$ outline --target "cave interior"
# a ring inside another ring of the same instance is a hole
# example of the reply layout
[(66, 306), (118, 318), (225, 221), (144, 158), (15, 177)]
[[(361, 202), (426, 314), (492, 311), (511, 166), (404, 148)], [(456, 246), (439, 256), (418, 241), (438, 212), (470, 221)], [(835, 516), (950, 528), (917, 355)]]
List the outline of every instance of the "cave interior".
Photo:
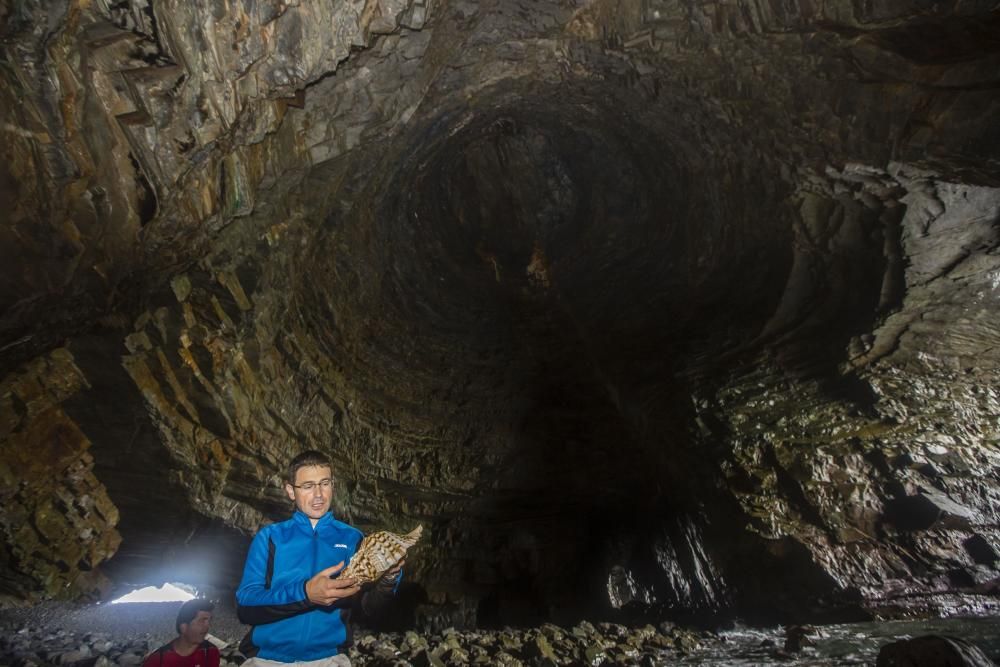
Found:
[(121, 590), (172, 581), (232, 590), (253, 532), (291, 512), (280, 483), (283, 467), (294, 452), (320, 448), (335, 460), (335, 515), (366, 531), (426, 529), (407, 563), (405, 621), (469, 627), (599, 618), (772, 623), (996, 611), (1000, 572), (1000, 12), (995, 2), (672, 0), (356, 0), (341, 2), (122, 0), (15, 0), (0, 7), (0, 152), (0, 420), (0, 602), (106, 599)]

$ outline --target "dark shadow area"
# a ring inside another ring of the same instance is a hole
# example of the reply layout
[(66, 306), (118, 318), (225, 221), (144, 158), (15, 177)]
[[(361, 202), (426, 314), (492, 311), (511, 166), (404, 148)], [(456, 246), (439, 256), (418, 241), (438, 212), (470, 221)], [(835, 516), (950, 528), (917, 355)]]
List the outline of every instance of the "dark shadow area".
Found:
[(90, 439), (96, 477), (104, 484), (112, 501), (121, 513), (117, 528), (123, 539), (117, 554), (100, 568), (116, 584), (116, 593), (136, 587), (178, 581), (194, 585), (207, 585), (219, 588), (235, 588), (238, 584), (250, 538), (214, 519), (203, 516), (192, 509), (187, 492), (179, 482), (178, 471), (150, 418), (142, 396), (122, 366), (122, 357), (127, 351), (116, 337), (93, 335), (74, 338), (69, 347), (91, 387), (74, 396), (64, 404), (66, 411)]

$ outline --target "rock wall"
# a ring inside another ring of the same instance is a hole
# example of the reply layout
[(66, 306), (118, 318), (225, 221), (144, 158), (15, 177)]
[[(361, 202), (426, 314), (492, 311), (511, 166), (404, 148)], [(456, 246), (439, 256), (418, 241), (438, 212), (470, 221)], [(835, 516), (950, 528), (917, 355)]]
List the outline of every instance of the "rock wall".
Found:
[(401, 23), (420, 27), (425, 6), (416, 2), (351, 2), (325, 7), (279, 1), (214, 7), (144, 1), (132, 3), (18, 0), (2, 11), (5, 67), (2, 74), (4, 145), (2, 204), (13, 215), (2, 231), (4, 260), (25, 260), (26, 271), (8, 275), (2, 284), (0, 332), (17, 345), (2, 349), (6, 370), (109, 312), (121, 299), (138, 298), (137, 274), (155, 284), (162, 275), (189, 261), (191, 252), (232, 220), (252, 209), (257, 188), (305, 157), (291, 145), (272, 147), (264, 140), (277, 129), (289, 106), (302, 106), (305, 87), (334, 72), (351, 50), (366, 47), (375, 35), (397, 31)]
[[(201, 516), (247, 533), (288, 512), (279, 472), (295, 450), (328, 450), (337, 461), (337, 514), (362, 527), (428, 528), (411, 562), (414, 598), (426, 618), (498, 624), (610, 614), (831, 618), (923, 608), (978, 609), (998, 571), (996, 342), (998, 170), (996, 11), (979, 5), (629, 1), (491, 2), (240, 3), (202, 7), (138, 0), (124, 3), (18, 2), (7, 10), (4, 83), (11, 139), (3, 175), (12, 188), (9, 257), (49, 257), (4, 282), (4, 367), (38, 354), (94, 321), (108, 343), (91, 350), (85, 375), (146, 418), (134, 437), (73, 405), (106, 461), (124, 461), (129, 441), (170, 480), (160, 495), (181, 505), (175, 527)], [(144, 511), (131, 492), (142, 472), (115, 464), (96, 468), (133, 518)], [(99, 360), (120, 358), (129, 377), (98, 379)], [(155, 538), (129, 528), (144, 554)]]
[(0, 532), (3, 536), (1, 594), (6, 601), (40, 597), (73, 598), (102, 595), (111, 585), (97, 567), (115, 553), (121, 540), (115, 528), (120, 514), (94, 473), (89, 441), (60, 405), (85, 387), (85, 380), (66, 349), (57, 349), (6, 377), (0, 384), (0, 495)]
[[(750, 528), (775, 543), (790, 536), (803, 545), (842, 591), (854, 591), (876, 609), (896, 605), (940, 612), (955, 604), (953, 599), (934, 600), (932, 593), (987, 592), (997, 579), (994, 545), (998, 543), (995, 482), (998, 474), (996, 415), (996, 331), (991, 318), (996, 301), (994, 252), (1000, 208), (997, 189), (941, 182), (929, 174), (894, 165), (889, 172), (852, 166), (840, 173), (832, 172), (801, 192), (803, 254), (825, 244), (823, 261), (812, 261), (813, 280), (790, 282), (782, 305), (766, 328), (765, 354), (753, 357), (752, 367), (734, 364), (721, 388), (695, 398), (705, 437), (712, 441), (729, 486), (751, 520)], [(847, 296), (837, 283), (864, 279), (874, 318), (867, 324), (842, 319), (859, 309), (830, 298)], [(868, 270), (850, 240), (874, 234), (884, 239), (884, 273)], [(826, 319), (786, 319), (789, 300), (826, 300), (815, 313)], [(814, 326), (840, 335), (832, 359), (821, 345), (825, 335), (801, 335)], [(987, 597), (958, 606), (963, 612), (991, 607)], [(837, 214), (817, 208), (814, 198), (821, 189)], [(809, 343), (805, 350), (785, 343), (794, 336)], [(818, 373), (815, 365), (835, 361), (837, 368)]]

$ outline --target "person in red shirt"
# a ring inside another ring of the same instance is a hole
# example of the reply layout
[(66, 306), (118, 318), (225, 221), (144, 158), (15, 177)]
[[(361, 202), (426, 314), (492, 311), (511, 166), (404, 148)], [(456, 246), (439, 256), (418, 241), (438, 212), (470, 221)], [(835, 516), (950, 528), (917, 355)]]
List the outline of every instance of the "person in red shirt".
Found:
[(144, 661), (142, 667), (220, 667), (220, 652), (215, 646), (206, 640), (214, 606), (210, 601), (196, 598), (185, 602), (179, 610), (175, 626), (179, 636), (150, 654)]

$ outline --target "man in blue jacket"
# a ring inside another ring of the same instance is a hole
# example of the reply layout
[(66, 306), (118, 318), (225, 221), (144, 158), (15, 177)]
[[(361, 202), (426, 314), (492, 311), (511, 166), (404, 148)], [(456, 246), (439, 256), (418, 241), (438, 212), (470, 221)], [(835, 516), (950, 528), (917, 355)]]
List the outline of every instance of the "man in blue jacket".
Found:
[(400, 576), (401, 562), (373, 586), (363, 590), (354, 579), (335, 577), (354, 554), (362, 537), (360, 531), (333, 518), (330, 509), (333, 492), (332, 466), (328, 457), (319, 451), (307, 451), (295, 457), (288, 466), (285, 489), (297, 509), (290, 520), (263, 527), (255, 537), (249, 550), (241, 583), (236, 593), (238, 616), (242, 622), (254, 626), (241, 644), (241, 651), (251, 659), (244, 663), (245, 667), (298, 663), (318, 667), (351, 665), (346, 653), (351, 641), (348, 622), (351, 612), (358, 609), (367, 616), (376, 616), (392, 597)]

